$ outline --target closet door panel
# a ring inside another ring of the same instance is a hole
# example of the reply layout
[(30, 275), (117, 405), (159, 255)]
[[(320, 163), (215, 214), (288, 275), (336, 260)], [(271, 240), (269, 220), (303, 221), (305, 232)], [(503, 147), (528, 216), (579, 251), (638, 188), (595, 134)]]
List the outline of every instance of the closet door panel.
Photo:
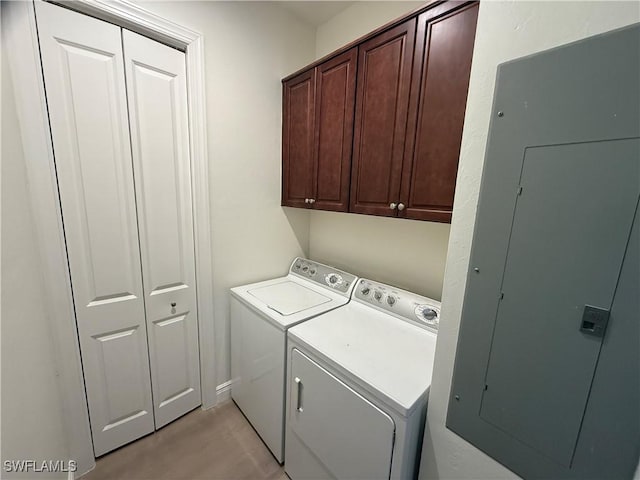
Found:
[(95, 452), (97, 456), (153, 431), (154, 427), (138, 237), (120, 32), (119, 27), (43, 2), (36, 2), (40, 43), (66, 240)]
[(160, 427), (201, 404), (192, 211), (185, 57), (184, 53), (128, 31), (123, 30), (123, 39), (137, 200), (143, 273), (156, 427)]

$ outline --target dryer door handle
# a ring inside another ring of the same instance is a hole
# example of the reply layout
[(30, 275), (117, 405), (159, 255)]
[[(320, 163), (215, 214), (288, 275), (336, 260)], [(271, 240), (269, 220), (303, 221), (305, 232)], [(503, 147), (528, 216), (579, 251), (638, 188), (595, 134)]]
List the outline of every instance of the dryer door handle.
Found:
[(298, 376), (293, 379), (296, 384), (297, 390), (297, 394), (296, 411), (300, 412), (301, 413), (303, 412), (302, 399), (302, 391), (303, 385), (301, 380)]

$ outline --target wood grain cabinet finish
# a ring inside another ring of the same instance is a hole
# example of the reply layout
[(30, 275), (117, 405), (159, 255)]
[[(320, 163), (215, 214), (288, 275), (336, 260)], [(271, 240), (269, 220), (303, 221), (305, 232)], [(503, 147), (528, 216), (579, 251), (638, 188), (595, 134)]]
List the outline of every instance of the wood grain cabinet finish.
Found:
[(312, 171), (314, 159), (313, 150), (314, 139), (315, 81), (315, 68), (297, 76), (283, 83), (283, 142), (282, 205), (296, 207), (304, 207), (309, 205), (304, 201), (312, 196), (313, 178)]
[(414, 18), (365, 42), (359, 47), (357, 92), (350, 206), (350, 212), (390, 216), (396, 216), (396, 210), (390, 207), (391, 202), (396, 204), (399, 195), (409, 102), (416, 23)]
[(448, 3), (419, 15), (418, 19), (412, 88), (411, 108), (408, 126), (400, 201), (407, 207), (397, 213), (401, 217), (450, 223), (453, 203), (472, 57), (479, 3), (473, 3), (452, 12), (445, 13)]
[(352, 49), (316, 67), (315, 142), (314, 155), (314, 192), (312, 197), (315, 201), (311, 206), (317, 209), (347, 212), (349, 205), (349, 190), (350, 180), (356, 81), (357, 47)]
[(442, 222), (450, 222), (451, 218), (479, 2), (445, 1), (431, 3), (406, 17), (373, 32), (325, 60), (316, 62), (300, 73), (284, 80), (283, 136), (283, 205)]
[(312, 208), (337, 211), (347, 211), (348, 207), (356, 79), (357, 48), (354, 48), (284, 82), (283, 137), (283, 191), (282, 204), (288, 206)]

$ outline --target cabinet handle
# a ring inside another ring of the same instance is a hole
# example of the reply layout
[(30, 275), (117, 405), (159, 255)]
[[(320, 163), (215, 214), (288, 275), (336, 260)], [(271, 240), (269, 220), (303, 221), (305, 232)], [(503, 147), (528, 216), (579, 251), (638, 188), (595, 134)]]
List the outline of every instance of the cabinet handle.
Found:
[(395, 210), (397, 208), (397, 204), (395, 203), (390, 203), (389, 208), (393, 210)]
[(405, 205), (403, 203), (399, 203), (397, 207), (398, 210), (401, 211), (405, 209)]
[(297, 396), (296, 411), (297, 411), (301, 413), (303, 412), (301, 393), (302, 395), (302, 383), (300, 378), (295, 376), (294, 381), (296, 383), (297, 389)]
[(316, 200), (314, 198), (310, 198), (309, 201), (310, 204), (314, 204)]
[(309, 198), (305, 198), (305, 203), (309, 204), (307, 203), (309, 203)]

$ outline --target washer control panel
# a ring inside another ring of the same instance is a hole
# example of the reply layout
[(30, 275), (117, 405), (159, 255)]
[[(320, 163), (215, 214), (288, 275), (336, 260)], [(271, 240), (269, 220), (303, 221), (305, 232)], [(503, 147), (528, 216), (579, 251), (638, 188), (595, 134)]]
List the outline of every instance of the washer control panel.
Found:
[(293, 262), (290, 269), (290, 273), (294, 274), (303, 278), (310, 280), (343, 294), (350, 295), (352, 288), (358, 277), (351, 274), (317, 262), (298, 257)]
[(440, 302), (388, 285), (366, 279), (360, 279), (354, 291), (353, 299), (371, 306), (422, 327), (437, 331), (440, 318)]

